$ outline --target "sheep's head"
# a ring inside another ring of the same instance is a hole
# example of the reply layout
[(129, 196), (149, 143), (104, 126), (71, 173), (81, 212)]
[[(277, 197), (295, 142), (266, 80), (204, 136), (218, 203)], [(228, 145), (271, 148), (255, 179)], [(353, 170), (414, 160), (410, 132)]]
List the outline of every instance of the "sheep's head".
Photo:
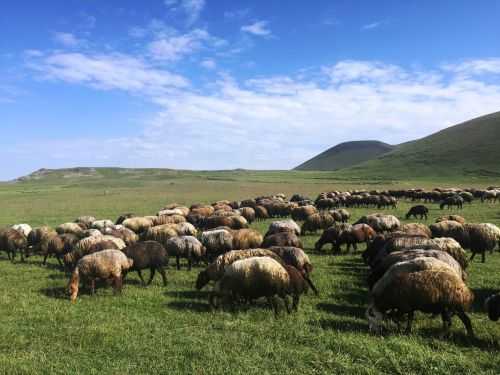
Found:
[(201, 290), (203, 287), (209, 283), (210, 279), (207, 271), (205, 270), (206, 271), (201, 271), (198, 275), (196, 282), (196, 288), (197, 290)]
[(485, 307), (485, 309), (488, 313), (489, 319), (493, 321), (498, 321), (500, 317), (500, 294), (495, 294), (497, 295), (493, 295), (486, 299), (484, 307)]
[(372, 303), (367, 309), (365, 315), (369, 323), (369, 328), (371, 332), (381, 333), (384, 326), (383, 324), (385, 317), (383, 313), (376, 309), (376, 308)]

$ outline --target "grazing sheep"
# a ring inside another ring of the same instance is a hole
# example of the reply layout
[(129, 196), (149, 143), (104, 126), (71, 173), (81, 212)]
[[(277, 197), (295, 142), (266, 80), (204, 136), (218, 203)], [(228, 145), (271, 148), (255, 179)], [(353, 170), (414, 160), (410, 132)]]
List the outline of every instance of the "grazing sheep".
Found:
[(460, 245), (457, 241), (452, 238), (443, 237), (433, 238), (433, 242), (436, 244), (438, 249), (447, 253), (453, 257), (461, 266), (463, 270), (466, 270), (468, 266), (468, 261), (466, 253), (464, 249)]
[(105, 228), (102, 233), (100, 230), (96, 229), (88, 229), (83, 231), (82, 238), (91, 237), (101, 237), (106, 230), (111, 228)]
[(91, 224), (96, 221), (96, 219), (95, 217), (86, 215), (87, 216), (81, 216), (77, 218), (76, 218), (74, 222), (78, 224), (78, 223), (82, 224), (88, 228), (89, 228), (93, 225)]
[(21, 261), (24, 262), (24, 257), (29, 256), (28, 252), (28, 241), (26, 237), (20, 232), (16, 230), (11, 228), (5, 229), (0, 229), (0, 249), (6, 252), (9, 259), (13, 262), (18, 251), (21, 256)]
[(265, 248), (269, 248), (273, 246), (289, 246), (293, 247), (304, 248), (302, 243), (295, 233), (291, 232), (278, 232), (280, 233), (273, 234), (265, 237), (262, 246)]
[(78, 295), (80, 278), (89, 284), (91, 293), (94, 294), (95, 290), (95, 279), (108, 280), (112, 281), (115, 292), (121, 291), (122, 285), (122, 276), (133, 264), (133, 260), (129, 259), (124, 253), (118, 250), (103, 250), (83, 257), (78, 262), (73, 272), (68, 286), (71, 302), (75, 302)]
[(280, 221), (273, 221), (269, 226), (268, 230), (265, 235), (265, 237), (281, 232), (291, 232), (297, 235), (298, 236), (300, 236), (301, 232), (301, 230), (297, 223), (293, 220), (282, 220)]
[(256, 219), (259, 220), (264, 220), (269, 218), (270, 217), (268, 212), (266, 208), (263, 206), (257, 205), (255, 208)]
[(334, 219), (330, 214), (326, 213), (317, 213), (319, 214), (314, 214), (307, 217), (303, 224), (300, 232), (304, 235), (308, 232), (314, 233), (318, 230), (327, 228), (334, 224)]
[(446, 215), (438, 218), (437, 218), (435, 222), (437, 223), (445, 221), (455, 221), (463, 225), (466, 223), (466, 219), (459, 215)]
[(127, 246), (132, 244), (138, 242), (139, 238), (139, 237), (136, 233), (129, 229), (120, 225), (117, 225), (112, 228), (107, 228), (103, 230), (103, 234), (108, 235), (110, 235), (119, 238), (124, 241), (124, 242)]
[(332, 250), (337, 250), (337, 242), (341, 233), (344, 231), (350, 230), (351, 225), (346, 223), (341, 223), (333, 226), (327, 229), (323, 232), (321, 236), (315, 244), (315, 248), (317, 251), (321, 251), (324, 245), (328, 243), (332, 244)]
[(214, 212), (215, 211), (213, 207), (211, 206), (198, 206), (200, 207), (192, 208), (191, 209), (190, 214), (197, 214), (203, 216), (201, 217), (206, 217), (211, 216)]
[(152, 220), (144, 217), (132, 217), (134, 218), (129, 218), (123, 221), (122, 225), (127, 228), (138, 234), (142, 233), (142, 232), (146, 231), (153, 226), (153, 224)]
[(59, 235), (60, 234), (70, 233), (80, 237), (81, 239), (83, 236), (83, 230), (81, 226), (83, 224), (79, 223), (65, 223), (56, 227), (56, 231)]
[(488, 313), (488, 315), (489, 319), (496, 322), (500, 317), (500, 294), (496, 294), (487, 298), (485, 302), (485, 309)]
[(408, 235), (413, 236), (420, 236), (430, 238), (432, 237), (432, 233), (428, 226), (424, 224), (420, 223), (406, 223), (408, 224), (404, 224), (401, 228), (401, 231)]
[(65, 254), (69, 252), (78, 241), (78, 237), (73, 234), (68, 234), (58, 235), (55, 233), (44, 237), (40, 244), (40, 255), (44, 256), (42, 264), (46, 266), (46, 261), (49, 256), (55, 256), (61, 268), (63, 265), (61, 260)]
[(138, 242), (127, 247), (122, 250), (127, 257), (133, 260), (133, 265), (125, 272), (124, 278), (129, 271), (137, 271), (138, 274), (143, 285), (146, 285), (142, 275), (141, 270), (146, 269), (150, 269), (150, 278), (147, 285), (150, 285), (154, 277), (156, 271), (158, 271), (162, 277), (163, 285), (166, 286), (167, 282), (165, 270), (165, 267), (168, 267), (169, 259), (167, 251), (160, 243), (153, 241), (146, 241), (144, 242)]
[(127, 213), (120, 215), (115, 222), (116, 225), (122, 225), (125, 220), (132, 218), (134, 218), (136, 215), (132, 213)]
[(242, 229), (248, 227), (248, 223), (244, 217), (239, 215), (239, 216), (234, 215), (232, 216), (211, 216), (203, 219), (200, 226), (207, 230), (212, 229), (219, 227), (225, 226), (234, 229)]
[(102, 231), (106, 228), (115, 226), (111, 220), (106, 219), (104, 220), (97, 220), (92, 223), (91, 227), (100, 231)]
[(443, 200), (440, 204), (440, 209), (444, 209), (444, 207), (448, 207), (446, 208), (451, 209), (455, 206), (459, 209), (462, 209), (464, 201), (462, 197), (456, 195), (454, 196), (448, 197)]
[(306, 220), (308, 216), (318, 213), (318, 211), (315, 206), (309, 205), (305, 205), (307, 206), (296, 207), (291, 210), (291, 216), (294, 221), (302, 221)]
[(473, 294), (460, 277), (449, 265), (435, 258), (424, 257), (395, 264), (388, 269), (383, 276), (374, 286), (370, 293), (371, 303), (367, 310), (366, 315), (369, 321), (370, 329), (380, 329), (380, 324), (390, 311), (394, 312), (399, 317), (407, 313), (407, 321), (406, 332), (410, 333), (415, 310), (433, 314), (440, 313), (443, 320), (444, 333), (448, 333), (451, 322), (451, 314), (456, 313), (463, 323), (470, 338), (474, 337), (472, 326), (470, 320), (465, 313), (470, 307), (474, 298)]
[(39, 248), (39, 245), (43, 237), (48, 234), (53, 233), (57, 234), (57, 232), (51, 228), (47, 226), (41, 226), (43, 227), (34, 228), (29, 234), (27, 238), (28, 244), (28, 246), (33, 248), (34, 252), (38, 252)]
[(368, 245), (371, 240), (376, 236), (376, 232), (367, 224), (356, 224), (351, 226), (346, 230), (341, 231), (338, 236), (335, 246), (337, 252), (340, 252), (341, 246), (346, 243), (347, 247), (347, 252), (349, 252), (351, 246), (353, 246), (354, 250), (357, 251), (357, 243), (365, 243)]
[(221, 254), (222, 254), (233, 249), (233, 237), (231, 232), (223, 229), (216, 230), (206, 231), (201, 234), (200, 240), (203, 245), (206, 249), (207, 255), (208, 260), (210, 261)]
[(347, 223), (350, 218), (351, 215), (350, 214), (347, 210), (343, 209), (337, 209), (335, 210), (328, 211), (332, 216), (335, 222)]
[(279, 296), (284, 302), (288, 313), (291, 312), (288, 302), (287, 295), (293, 295), (293, 304), (292, 309), (297, 311), (301, 294), (307, 291), (308, 285), (306, 281), (299, 272), (292, 266), (283, 266), (278, 262), (271, 258), (267, 257), (255, 257), (237, 261), (226, 267), (223, 277), (218, 283), (210, 300), (211, 306), (214, 306), (214, 295), (233, 302), (239, 298), (243, 298), (247, 300), (253, 300), (261, 297), (265, 297), (273, 308), (277, 318), (278, 314), (278, 307), (276, 296)]
[(438, 259), (446, 263), (465, 281), (467, 280), (467, 275), (461, 266), (452, 256), (445, 252), (440, 250), (429, 250), (417, 249), (413, 250), (396, 251), (383, 258), (381, 262), (377, 264), (377, 266), (372, 269), (367, 280), (370, 291), (375, 284), (385, 273), (391, 266), (397, 263), (424, 257), (430, 257)]
[(472, 261), (477, 253), (480, 253), (482, 258), (482, 263), (486, 262), (485, 261), (485, 255), (486, 251), (492, 251), (496, 247), (499, 242), (500, 238), (500, 231), (495, 225), (489, 224), (465, 224), (465, 228), (468, 234), (469, 238), (470, 247), (472, 254), (469, 261)]
[(86, 238), (81, 240), (74, 246), (72, 251), (68, 252), (63, 255), (63, 260), (64, 266), (66, 270), (73, 270), (79, 260), (83, 257), (90, 254), (100, 251), (108, 249), (113, 249), (120, 250), (115, 242), (101, 238), (91, 237), (93, 238)]
[(242, 207), (238, 210), (241, 214), (247, 221), (250, 225), (256, 218), (256, 214), (255, 210), (251, 207)]
[(424, 217), (426, 221), (428, 218), (428, 213), (429, 211), (427, 207), (423, 205), (418, 205), (411, 207), (406, 216), (407, 221), (408, 219), (413, 216), (416, 220), (418, 215), (421, 221)]
[(153, 225), (156, 226), (168, 224), (178, 224), (183, 223), (187, 221), (187, 218), (181, 215), (163, 215), (152, 217)]
[(256, 257), (269, 257), (281, 263), (282, 261), (281, 257), (269, 249), (258, 249), (234, 250), (230, 251), (218, 256), (213, 262), (209, 264), (207, 268), (199, 273), (196, 282), (196, 289), (200, 290), (211, 281), (217, 281), (221, 279), (224, 274), (224, 268), (238, 260)]
[(27, 224), (15, 224), (17, 225), (13, 225), (11, 228), (16, 230), (23, 234), (27, 239), (33, 230), (31, 226)]
[(181, 236), (170, 238), (166, 243), (166, 249), (169, 256), (176, 256), (176, 261), (177, 269), (180, 270), (180, 258), (185, 258), (188, 262), (188, 269), (191, 270), (193, 261), (197, 263), (201, 260), (205, 258), (206, 254), (206, 249), (198, 239), (192, 236)]
[(175, 237), (179, 235), (175, 227), (170, 224), (161, 225), (149, 228), (141, 237), (142, 240), (147, 241), (155, 241), (165, 246), (168, 239)]
[(367, 224), (378, 233), (389, 232), (397, 230), (401, 227), (400, 222), (395, 216), (391, 215), (387, 215), (376, 213), (378, 214), (373, 214), (365, 216), (359, 219), (355, 224)]
[(469, 248), (470, 241), (468, 232), (463, 225), (455, 221), (448, 220), (433, 224), (432, 223), (429, 227), (432, 233), (433, 237), (449, 237), (454, 239), (464, 248)]
[(262, 247), (263, 237), (261, 233), (253, 229), (241, 229), (239, 230), (235, 230), (231, 231), (233, 238), (233, 249), (236, 250), (250, 249), (254, 248), (258, 248)]

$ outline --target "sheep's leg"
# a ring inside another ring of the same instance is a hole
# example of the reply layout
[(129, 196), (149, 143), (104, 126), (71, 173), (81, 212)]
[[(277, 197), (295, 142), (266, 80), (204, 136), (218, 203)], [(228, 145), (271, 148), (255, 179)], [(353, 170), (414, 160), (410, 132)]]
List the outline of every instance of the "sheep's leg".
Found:
[(300, 298), (299, 294), (295, 294), (293, 297), (293, 303), (292, 308), (294, 311), (298, 311), (298, 307), (300, 302)]
[(405, 331), (406, 334), (411, 334), (412, 326), (414, 318), (414, 312), (412, 311), (407, 314), (407, 323)]
[(278, 305), (277, 301), (275, 297), (267, 297), (268, 302), (274, 310), (275, 318), (278, 318)]
[(357, 245), (355, 241), (353, 244), (353, 248), (355, 253), (357, 252)]
[(162, 278), (163, 282), (163, 286), (166, 286), (167, 285), (167, 281), (165, 269), (163, 267), (159, 267), (158, 270), (158, 271), (160, 274)]
[(180, 270), (180, 256), (178, 255), (176, 255), (176, 264), (177, 270)]
[(472, 254), (469, 260), (469, 262), (472, 262), (476, 254), (477, 253), (473, 250), (472, 249)]
[(441, 314), (443, 323), (443, 328), (442, 337), (447, 337), (449, 334), (449, 330), (452, 324), (451, 317), (448, 311), (444, 310)]
[(458, 310), (457, 311), (457, 315), (464, 325), (467, 331), (469, 338), (474, 338), (474, 334), (471, 322), (469, 318), (462, 309)]
[(45, 266), (46, 265), (46, 261), (48, 257), (48, 254), (45, 254), (42, 264), (43, 265)]
[(143, 278), (141, 270), (137, 270), (137, 272), (141, 281), (143, 286), (145, 285), (145, 282)]
[(483, 251), (482, 251), (481, 255), (482, 259), (482, 263), (485, 263), (485, 253), (487, 252)]
[(24, 262), (25, 261), (24, 256), (24, 250), (20, 250), (21, 262)]
[(89, 280), (89, 290), (91, 295), (94, 295), (95, 293), (95, 279), (93, 278)]
[(192, 262), (193, 264), (192, 259), (192, 258), (190, 255), (188, 258), (188, 271), (191, 271), (192, 267)]
[(120, 276), (115, 276), (114, 281), (113, 279), (114, 285), (114, 290), (115, 294), (120, 293), (121, 293), (122, 287), (122, 277)]
[(147, 284), (148, 285), (150, 285), (154, 277), (156, 269), (153, 267), (154, 268), (150, 268), (150, 278)]

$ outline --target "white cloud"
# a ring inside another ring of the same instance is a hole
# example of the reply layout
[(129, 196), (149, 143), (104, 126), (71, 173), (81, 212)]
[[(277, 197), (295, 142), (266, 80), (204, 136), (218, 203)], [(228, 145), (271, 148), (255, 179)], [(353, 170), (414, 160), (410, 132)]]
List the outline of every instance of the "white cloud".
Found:
[(187, 19), (186, 21), (189, 26), (195, 23), (199, 18), (205, 6), (205, 0), (164, 0), (164, 4), (169, 8), (174, 11), (182, 10), (186, 15)]
[(212, 47), (217, 48), (227, 44), (224, 40), (211, 36), (206, 30), (196, 29), (186, 34), (178, 35), (165, 35), (165, 33), (160, 33), (161, 36), (149, 44), (148, 48), (151, 55), (154, 59), (169, 61), (177, 61), (184, 57), (200, 50), (206, 47)]
[(260, 36), (267, 36), (271, 35), (271, 31), (267, 28), (268, 22), (266, 21), (257, 21), (253, 23), (248, 25), (246, 25), (241, 27), (241, 31), (255, 35)]
[[(88, 141), (85, 147), (77, 147), (83, 154), (72, 164), (138, 166), (204, 169), (237, 168), (282, 169), (293, 167), (326, 148), (343, 141), (361, 139), (377, 139), (391, 143), (397, 143), (421, 137), (446, 127), (477, 116), (499, 110), (500, 86), (482, 78), (473, 79), (442, 69), (417, 70), (371, 61), (342, 61), (318, 71), (301, 72), (300, 76), (257, 77), (240, 83), (226, 74), (205, 89), (180, 88), (173, 91), (152, 90), (147, 88), (157, 86), (157, 74), (145, 75), (136, 84), (137, 76), (133, 69), (122, 70), (110, 78), (109, 67), (94, 66), (80, 56), (75, 63), (48, 62), (57, 72), (49, 71), (53, 78), (90, 85), (98, 88), (102, 86), (125, 90), (140, 94), (144, 90), (155, 93), (149, 98), (158, 105), (158, 113), (145, 124), (142, 133), (126, 138), (105, 139), (98, 142)], [(66, 65), (83, 65), (73, 75), (66, 71)], [(121, 60), (110, 56), (96, 60), (115, 61), (118, 68), (124, 65)], [(47, 146), (47, 152), (65, 149)], [(96, 154), (105, 157), (105, 161), (95, 158)], [(65, 147), (72, 151), (72, 140)], [(133, 80), (123, 82), (117, 76)], [(21, 150), (30, 150), (30, 147), (17, 147)]]
[(119, 53), (107, 54), (88, 55), (80, 53), (54, 53), (43, 58), (30, 61), (29, 66), (41, 72), (46, 79), (59, 80), (71, 83), (79, 83), (106, 90), (115, 89), (141, 94), (158, 95), (175, 88), (188, 87), (188, 81), (181, 76), (162, 70), (155, 69), (140, 59)]
[(75, 37), (73, 34), (64, 32), (58, 32), (54, 33), (54, 39), (56, 42), (61, 44), (66, 47), (75, 47), (81, 44), (82, 41)]
[(361, 28), (361, 30), (370, 30), (375, 29), (381, 26), (382, 25), (382, 21), (379, 21), (375, 22), (363, 25)]
[(217, 65), (215, 61), (212, 59), (204, 59), (200, 64), (202, 67), (207, 69), (211, 70), (215, 69)]
[(461, 63), (455, 64), (448, 64), (443, 66), (444, 69), (457, 73), (468, 75), (493, 74), (500, 74), (500, 58), (493, 58), (489, 59), (485, 59), (471, 60), (465, 61)]

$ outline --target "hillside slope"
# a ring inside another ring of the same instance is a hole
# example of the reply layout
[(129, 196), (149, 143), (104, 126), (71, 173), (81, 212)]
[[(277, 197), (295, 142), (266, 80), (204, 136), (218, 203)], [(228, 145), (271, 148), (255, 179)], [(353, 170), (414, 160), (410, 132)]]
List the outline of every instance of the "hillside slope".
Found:
[(353, 166), (381, 155), (393, 150), (395, 146), (390, 145), (383, 142), (368, 140), (366, 141), (356, 141), (341, 143), (325, 151), (300, 165), (295, 168), (295, 170), (312, 171), (331, 171)]
[(448, 128), (421, 139), (402, 144), (392, 151), (376, 158), (345, 169), (341, 172), (367, 176), (368, 175), (384, 177), (389, 176), (395, 178), (437, 176), (479, 176), (500, 177), (500, 112), (491, 114), (476, 118)]

